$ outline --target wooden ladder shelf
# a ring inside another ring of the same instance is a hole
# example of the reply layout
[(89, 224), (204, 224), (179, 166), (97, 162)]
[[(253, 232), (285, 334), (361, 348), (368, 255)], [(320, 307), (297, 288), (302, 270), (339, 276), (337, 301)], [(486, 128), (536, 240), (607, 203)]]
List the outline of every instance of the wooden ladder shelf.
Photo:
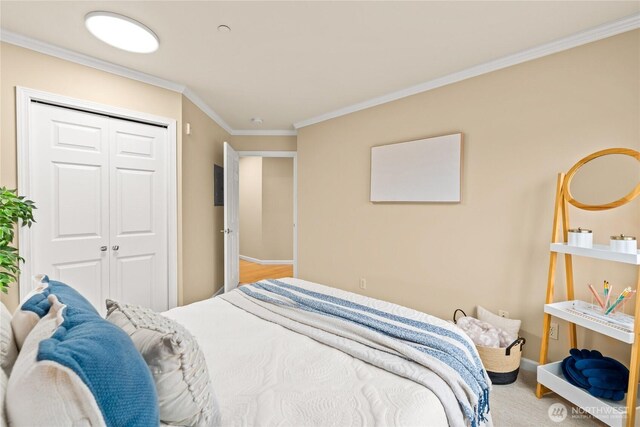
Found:
[[(594, 153), (575, 164), (566, 174), (559, 174), (557, 180), (546, 295), (536, 393), (536, 397), (541, 398), (545, 392), (553, 391), (610, 425), (631, 427), (635, 425), (636, 413), (639, 406), (638, 397), (638, 386), (640, 370), (640, 295), (635, 298), (635, 316), (633, 333), (628, 333), (585, 320), (562, 308), (571, 303), (554, 303), (554, 289), (557, 263), (559, 253), (564, 255), (567, 301), (574, 301), (574, 288), (572, 256), (580, 256), (630, 264), (638, 266), (636, 288), (640, 294), (640, 252), (633, 254), (626, 254), (612, 251), (606, 246), (596, 246), (592, 249), (567, 246), (569, 223), (569, 205), (585, 210), (598, 211), (617, 208), (634, 200), (640, 193), (640, 183), (628, 194), (622, 198), (613, 202), (601, 205), (587, 205), (574, 199), (570, 190), (571, 180), (580, 167), (592, 160), (602, 156), (614, 154), (631, 156), (640, 162), (640, 151), (621, 148), (613, 148)], [(629, 369), (630, 373), (626, 401), (620, 404), (592, 396), (584, 390), (574, 386), (564, 379), (559, 362), (547, 363), (549, 344), (549, 333), (552, 315), (569, 321), (569, 338), (570, 348), (577, 348), (576, 324), (609, 336), (632, 345)]]

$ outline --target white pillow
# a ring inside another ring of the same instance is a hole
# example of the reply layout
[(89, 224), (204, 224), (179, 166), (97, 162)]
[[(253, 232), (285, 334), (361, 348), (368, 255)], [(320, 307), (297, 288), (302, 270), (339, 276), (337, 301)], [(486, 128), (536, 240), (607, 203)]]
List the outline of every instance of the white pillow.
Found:
[(146, 308), (119, 303), (111, 300), (107, 300), (107, 320), (121, 327), (130, 337), (145, 360), (150, 369), (156, 385), (160, 412), (160, 420), (168, 425), (208, 426), (220, 424), (220, 415), (216, 399), (211, 384), (205, 358), (194, 337), (183, 327), (173, 320)]
[(16, 342), (11, 325), (12, 315), (3, 303), (0, 302), (0, 366), (5, 374), (9, 376), (18, 354), (18, 350), (16, 344)]
[(148, 367), (129, 337), (124, 331), (101, 317), (96, 311), (62, 304), (56, 294), (48, 294), (46, 313), (28, 335), (19, 354), (8, 382), (6, 397), (7, 417), (11, 426), (102, 426), (139, 425), (144, 419), (144, 425), (159, 425), (156, 389)]
[(69, 369), (50, 362), (37, 362), (37, 358), (40, 342), (50, 337), (64, 320), (62, 313), (65, 306), (58, 301), (55, 295), (50, 295), (48, 299), (51, 304), (49, 312), (35, 326), (25, 339), (7, 386), (6, 397), (7, 418), (12, 426), (46, 425), (53, 426), (76, 425), (104, 425), (103, 417), (91, 392), (85, 384)]
[(511, 339), (510, 344), (518, 338), (519, 332), (521, 325), (521, 320), (511, 319), (499, 316), (480, 306), (477, 306), (477, 317), (480, 321), (486, 322), (502, 330), (508, 334), (507, 340)]
[(5, 370), (0, 369), (0, 427), (5, 427), (9, 424), (6, 418), (5, 405), (5, 391), (7, 387), (8, 380), (7, 376), (4, 371)]
[(14, 313), (11, 321), (11, 325), (14, 335), (17, 348), (19, 350), (21, 349), (25, 340), (28, 335), (38, 322), (40, 318), (35, 312), (22, 310), (22, 305), (33, 296), (39, 293), (42, 293), (47, 286), (46, 277), (45, 275), (37, 275), (32, 277), (34, 289), (25, 296)]

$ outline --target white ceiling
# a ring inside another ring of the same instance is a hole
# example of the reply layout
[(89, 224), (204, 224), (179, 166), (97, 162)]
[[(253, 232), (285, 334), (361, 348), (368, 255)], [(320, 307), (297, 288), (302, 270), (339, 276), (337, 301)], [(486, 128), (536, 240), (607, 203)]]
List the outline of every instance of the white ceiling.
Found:
[[(187, 86), (233, 129), (274, 130), (293, 130), (293, 124), (457, 72), (596, 27), (639, 12), (640, 1), (530, 1), (488, 2), (481, 1), (417, 2), (357, 2), (125, 1), (54, 1), (38, 2), (1, 0), (0, 5), (0, 24), (3, 30), (47, 43)], [(94, 10), (105, 10), (124, 14), (149, 26), (160, 37), (160, 50), (151, 54), (135, 54), (117, 50), (95, 39), (84, 27), (84, 15)], [(253, 126), (249, 118), (259, 116), (265, 121), (259, 128)], [(230, 34), (216, 31), (220, 23), (232, 27)]]

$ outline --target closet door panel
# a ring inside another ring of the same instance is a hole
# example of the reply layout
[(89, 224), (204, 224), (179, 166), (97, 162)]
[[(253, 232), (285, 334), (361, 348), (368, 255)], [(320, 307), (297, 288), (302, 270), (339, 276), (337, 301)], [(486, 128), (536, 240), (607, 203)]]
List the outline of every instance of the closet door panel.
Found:
[[(154, 271), (157, 267), (156, 260), (154, 255), (142, 255), (140, 256), (118, 256), (115, 261), (118, 264), (114, 267), (117, 272), (117, 285), (119, 288), (120, 299), (129, 303), (133, 303), (147, 307), (153, 307), (156, 302), (154, 294), (159, 292), (154, 286)], [(167, 308), (157, 308), (163, 311)]]
[(117, 228), (115, 235), (119, 237), (130, 235), (154, 234), (154, 226), (153, 222), (154, 216), (153, 196), (154, 184), (154, 172), (152, 171), (118, 168), (116, 172), (116, 190), (119, 194), (119, 206), (115, 223)]
[(104, 312), (104, 299), (108, 297), (109, 287), (109, 257), (106, 249), (109, 243), (109, 172), (108, 119), (91, 114), (40, 104), (32, 104), (31, 108), (30, 125), (30, 176), (31, 196), (38, 208), (34, 213), (36, 221), (31, 230), (32, 268), (33, 274), (47, 274), (53, 279), (62, 281), (77, 289), (102, 312)]
[(110, 163), (111, 201), (110, 205), (111, 239), (111, 277), (112, 295), (124, 302), (146, 306), (158, 311), (165, 311), (168, 307), (167, 256), (167, 191), (168, 179), (167, 168), (168, 150), (167, 129), (119, 120), (111, 120), (110, 125), (110, 144), (111, 150)]

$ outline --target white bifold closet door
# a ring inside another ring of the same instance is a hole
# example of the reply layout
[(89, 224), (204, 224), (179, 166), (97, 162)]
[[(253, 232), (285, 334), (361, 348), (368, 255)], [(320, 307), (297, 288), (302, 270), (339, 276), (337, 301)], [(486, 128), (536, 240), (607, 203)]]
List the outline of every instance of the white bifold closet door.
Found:
[(104, 312), (104, 299), (109, 298), (162, 311), (168, 309), (167, 207), (168, 141), (166, 128), (122, 120), (44, 104), (34, 104), (30, 118), (30, 162), (31, 198), (38, 207), (31, 233), (32, 251), (32, 272), (46, 274), (76, 288), (92, 302), (100, 312)]

